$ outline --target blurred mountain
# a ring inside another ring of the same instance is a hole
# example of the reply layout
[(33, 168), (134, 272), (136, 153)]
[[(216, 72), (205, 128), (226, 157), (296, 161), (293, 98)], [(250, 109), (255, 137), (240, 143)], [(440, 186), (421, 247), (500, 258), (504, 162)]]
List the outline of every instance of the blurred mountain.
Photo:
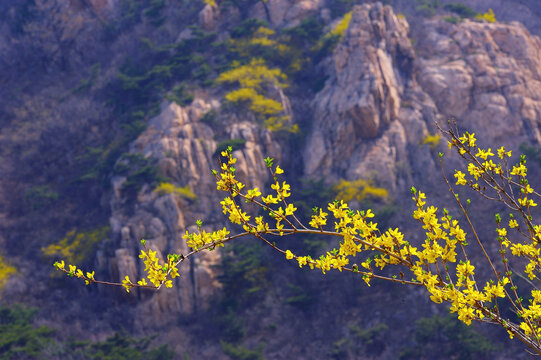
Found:
[[(141, 278), (144, 267), (138, 256), (142, 237), (161, 257), (170, 252), (189, 251), (181, 236), (202, 218), (206, 230), (226, 226), (211, 170), (219, 167), (218, 154), (231, 145), (238, 160), (236, 174), (250, 186), (264, 189), (270, 178), (262, 159), (270, 155), (284, 169), (299, 209), (309, 210), (335, 198), (338, 184), (378, 190), (377, 195), (353, 198), (353, 207), (373, 207), (382, 226), (400, 226), (413, 242), (423, 240), (418, 228), (410, 220), (409, 188), (413, 185), (426, 191), (438, 205), (450, 200), (442, 185), (437, 153), (448, 147), (439, 137), (435, 121), (443, 126), (453, 117), (461, 130), (477, 133), (484, 146), (538, 149), (541, 145), (541, 8), (536, 1), (439, 1), (267, 0), (194, 1), (186, 0), (20, 0), (0, 3), (0, 268), (9, 264), (17, 269), (2, 288), (1, 304), (23, 303), (40, 307), (38, 324), (59, 328), (58, 337), (101, 340), (120, 330), (139, 336), (157, 334), (156, 342), (170, 344), (179, 358), (300, 359), (528, 358), (503, 332), (476, 326), (476, 332), (445, 316), (446, 308), (428, 302), (423, 291), (376, 283), (368, 289), (358, 277), (332, 273), (325, 276), (296, 268), (252, 238), (185, 261), (174, 287), (156, 292), (85, 286), (55, 273), (50, 264), (60, 258), (95, 272), (101, 279)], [(282, 239), (290, 249), (316, 256), (330, 246), (319, 238)], [(492, 8), (496, 22), (475, 19)], [(447, 167), (459, 164), (456, 158), (450, 157)]]

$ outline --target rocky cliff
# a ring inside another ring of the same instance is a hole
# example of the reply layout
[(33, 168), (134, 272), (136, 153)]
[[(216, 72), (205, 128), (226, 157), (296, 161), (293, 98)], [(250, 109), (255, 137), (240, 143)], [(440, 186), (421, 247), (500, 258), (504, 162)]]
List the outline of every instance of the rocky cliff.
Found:
[(483, 135), (487, 143), (505, 143), (516, 147), (518, 142), (527, 140), (534, 144), (539, 144), (540, 140), (539, 134), (540, 110), (539, 104), (540, 72), (539, 52), (541, 48), (540, 38), (531, 35), (520, 23), (502, 24), (491, 24), (466, 21), (458, 27), (449, 24), (441, 21), (427, 21), (428, 35), (420, 40), (418, 46), (419, 60), (417, 66), (418, 71), (417, 78), (424, 90), (433, 97), (439, 111), (445, 117), (454, 116), (464, 128)]
[[(112, 178), (114, 193), (111, 203), (112, 214), (110, 220), (113, 238), (117, 239), (114, 244), (114, 256), (102, 265), (110, 269), (109, 276), (121, 279), (128, 275), (132, 278), (142, 278), (144, 265), (138, 257), (140, 253), (140, 239), (146, 238), (147, 246), (157, 251), (163, 261), (163, 254), (172, 252), (185, 254), (189, 252), (186, 244), (182, 237), (187, 230), (194, 231), (196, 219), (205, 219), (205, 227), (209, 230), (225, 226), (224, 220), (217, 216), (217, 205), (220, 199), (211, 171), (218, 166), (215, 139), (218, 132), (231, 139), (243, 139), (244, 147), (233, 153), (238, 159), (238, 176), (252, 187), (264, 188), (269, 176), (268, 171), (261, 160), (265, 155), (280, 158), (280, 147), (272, 138), (271, 132), (249, 122), (235, 121), (223, 129), (216, 130), (200, 121), (203, 115), (218, 107), (219, 101), (195, 99), (190, 106), (183, 108), (173, 103), (163, 105), (160, 115), (150, 120), (147, 129), (132, 143), (129, 151), (155, 160), (161, 174), (178, 187), (188, 186), (195, 193), (195, 198), (190, 201), (174, 194), (161, 194), (148, 186), (143, 186), (138, 193), (133, 208), (126, 204), (128, 200), (123, 194), (124, 177)], [(151, 294), (139, 294), (141, 307), (136, 313), (146, 325), (159, 326), (175, 320), (171, 313), (191, 314), (200, 309), (206, 309), (220, 286), (215, 273), (220, 258), (218, 252), (206, 253), (184, 264), (180, 270), (185, 275), (178, 278), (174, 288), (147, 297)], [(225, 124), (228, 119), (222, 119)]]
[[(408, 23), (403, 19), (397, 18), (390, 7), (364, 5), (354, 8), (348, 29), (332, 55), (329, 65), (329, 76), (324, 87), (313, 100), (315, 118), (304, 152), (305, 173), (310, 176), (324, 177), (331, 182), (343, 178), (350, 180), (361, 178), (374, 178), (395, 192), (408, 185), (404, 182), (411, 175), (407, 171), (400, 174), (399, 165), (404, 169), (411, 157), (407, 151), (407, 145), (420, 143), (423, 135), (427, 133), (425, 121), (419, 113), (408, 118), (407, 122), (400, 119), (401, 102), (407, 92), (419, 91), (412, 77), (415, 53), (408, 37)], [(416, 127), (416, 131), (406, 132), (405, 127), (410, 129)]]

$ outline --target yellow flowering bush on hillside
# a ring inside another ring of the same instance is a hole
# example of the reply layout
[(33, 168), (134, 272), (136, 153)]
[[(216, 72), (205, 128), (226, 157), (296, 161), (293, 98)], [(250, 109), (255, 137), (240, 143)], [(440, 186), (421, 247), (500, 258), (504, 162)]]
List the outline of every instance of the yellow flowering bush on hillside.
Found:
[[(496, 150), (480, 148), (474, 133), (460, 134), (451, 122), (448, 131), (442, 131), (448, 141), (449, 149), (456, 151), (466, 165), (464, 170), (455, 169), (453, 178), (448, 178), (442, 170), (444, 180), (455, 201), (458, 214), (452, 214), (447, 208), (440, 209), (431, 204), (424, 192), (412, 186), (411, 199), (414, 205), (413, 217), (424, 233), (425, 241), (415, 244), (397, 228), (380, 229), (371, 209), (354, 210), (342, 199), (315, 208), (308, 224), (302, 223), (296, 215), (297, 207), (290, 201), (291, 187), (284, 179), (284, 172), (270, 157), (264, 160), (272, 179), (269, 192), (258, 188), (249, 188), (236, 177), (236, 160), (231, 147), (221, 153), (220, 171), (213, 171), (218, 190), (225, 192), (225, 197), (219, 204), (231, 223), (241, 227), (242, 231), (233, 234), (226, 227), (210, 233), (202, 229), (202, 221), (197, 221), (197, 231), (185, 233), (184, 238), (191, 250), (187, 253), (168, 254), (164, 262), (157, 258), (156, 251), (148, 248), (143, 239), (140, 257), (144, 260), (146, 277), (138, 280), (127, 277), (120, 283), (112, 283), (95, 279), (93, 272), (84, 272), (73, 265), (66, 265), (63, 261), (55, 263), (56, 268), (89, 284), (96, 283), (122, 286), (127, 291), (139, 287), (158, 289), (172, 286), (172, 279), (179, 276), (178, 266), (188, 258), (200, 252), (215, 249), (234, 239), (249, 236), (256, 238), (301, 268), (305, 267), (325, 273), (332, 271), (357, 274), (369, 287), (373, 281), (383, 280), (401, 284), (424, 288), (433, 302), (449, 306), (449, 310), (467, 325), (479, 321), (498, 325), (505, 329), (511, 338), (519, 339), (532, 351), (541, 356), (541, 290), (537, 290), (533, 281), (537, 281), (541, 271), (541, 225), (531, 216), (540, 196), (528, 181), (525, 155), (516, 164), (510, 162), (511, 152), (503, 147)], [(509, 219), (499, 214), (495, 214), (494, 243), (484, 243), (472, 223), (472, 217), (469, 211), (470, 200), (463, 201), (455, 190), (457, 186), (467, 187), (485, 198), (499, 202), (507, 207)], [(294, 252), (275, 243), (272, 237), (308, 234), (335, 237), (336, 245), (318, 257)], [(531, 288), (518, 289), (517, 278), (512, 271), (525, 273)], [(264, 210), (264, 215), (253, 216), (248, 214), (249, 205)], [(511, 308), (516, 317), (509, 319), (507, 308)], [(499, 253), (489, 250), (497, 245)], [(441, 165), (445, 154), (439, 153)]]
[(268, 68), (263, 59), (256, 58), (252, 58), (249, 64), (242, 65), (238, 62), (234, 62), (231, 69), (219, 75), (217, 79), (217, 83), (227, 83), (238, 84), (239, 87), (226, 94), (225, 98), (231, 103), (248, 107), (258, 118), (262, 120), (266, 127), (272, 131), (285, 130), (293, 132), (297, 131), (298, 125), (290, 126), (286, 123), (290, 116), (284, 115), (284, 108), (282, 103), (266, 95), (272, 88), (281, 89), (287, 87), (287, 77), (279, 68)]
[(60, 256), (64, 260), (74, 263), (80, 263), (89, 258), (93, 253), (97, 244), (104, 239), (106, 239), (110, 230), (109, 226), (104, 226), (88, 231), (77, 231), (77, 229), (73, 229), (66, 233), (66, 236), (57, 242), (49, 245), (41, 249), (43, 254), (48, 257)]
[(336, 199), (347, 202), (355, 200), (360, 202), (366, 200), (387, 200), (389, 196), (388, 192), (385, 188), (374, 186), (374, 181), (370, 179), (360, 179), (352, 181), (348, 181), (343, 179), (333, 186), (333, 189), (336, 193)]
[(425, 136), (421, 142), (421, 145), (428, 145), (431, 150), (435, 150), (436, 148), (439, 144), (441, 140), (441, 136), (439, 134), (431, 135), (433, 134), (428, 134), (426, 137)]
[(161, 195), (166, 194), (173, 194), (185, 199), (192, 200), (196, 200), (198, 195), (195, 195), (188, 185), (183, 187), (177, 186), (171, 183), (165, 182), (161, 182), (153, 191)]
[(318, 42), (315, 46), (313, 50), (320, 50), (325, 47), (327, 43), (338, 42), (342, 40), (349, 26), (352, 16), (352, 12), (347, 12), (328, 32)]
[(489, 10), (485, 13), (478, 14), (475, 18), (479, 20), (482, 20), (492, 23), (496, 22), (496, 18), (494, 13), (492, 9), (490, 7)]
[(0, 256), (0, 289), (4, 288), (3, 287), (7, 282), (10, 277), (16, 274), (17, 274), (17, 269), (13, 266), (8, 263), (4, 258), (4, 257)]

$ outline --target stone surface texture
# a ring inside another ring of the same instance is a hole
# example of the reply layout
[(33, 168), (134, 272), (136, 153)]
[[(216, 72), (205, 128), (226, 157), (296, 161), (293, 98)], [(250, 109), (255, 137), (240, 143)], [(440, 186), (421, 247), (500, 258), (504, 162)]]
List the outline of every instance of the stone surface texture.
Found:
[[(197, 97), (190, 106), (181, 107), (174, 103), (164, 103), (159, 115), (151, 120), (147, 129), (132, 143), (130, 151), (155, 161), (162, 176), (172, 179), (172, 183), (181, 187), (188, 186), (197, 196), (197, 200), (190, 201), (173, 194), (159, 194), (147, 185), (138, 192), (135, 204), (132, 209), (122, 191), (122, 184), (126, 179), (121, 177), (113, 179), (114, 196), (111, 201), (112, 215), (110, 221), (116, 250), (108, 260), (102, 264), (102, 271), (109, 271), (108, 276), (123, 279), (127, 274), (132, 280), (144, 277), (144, 265), (138, 257), (142, 248), (139, 241), (144, 238), (148, 247), (159, 252), (158, 256), (163, 260), (168, 253), (186, 254), (190, 251), (182, 237), (187, 230), (193, 233), (196, 219), (205, 219), (204, 228), (208, 231), (225, 226), (224, 218), (216, 218), (216, 214), (221, 212), (216, 206), (225, 194), (218, 194), (211, 170), (218, 167), (216, 150), (215, 131), (208, 125), (200, 121), (203, 115), (221, 105), (215, 100), (204, 100)], [(144, 326), (161, 326), (175, 321), (170, 313), (190, 314), (208, 307), (213, 296), (220, 287), (216, 276), (220, 258), (218, 252), (205, 252), (182, 263), (178, 271), (183, 275), (175, 279), (175, 287), (158, 292), (132, 290), (131, 296), (140, 298), (136, 320)], [(237, 159), (237, 176), (250, 186), (262, 188), (268, 180), (268, 171), (260, 159), (269, 154), (280, 157), (280, 147), (273, 140), (270, 132), (250, 122), (240, 121), (231, 124), (226, 130), (226, 137), (245, 140), (244, 148), (233, 152)]]

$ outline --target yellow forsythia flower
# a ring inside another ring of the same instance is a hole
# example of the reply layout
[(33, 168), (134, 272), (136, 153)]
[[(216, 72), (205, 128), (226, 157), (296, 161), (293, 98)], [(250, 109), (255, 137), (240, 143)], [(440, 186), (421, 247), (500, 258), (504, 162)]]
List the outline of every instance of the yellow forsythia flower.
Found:
[(126, 275), (125, 279), (122, 281), (123, 287), (127, 290), (125, 291), (129, 293), (130, 288), (133, 286), (133, 285), (130, 279), (129, 280), (129, 276)]
[(466, 185), (467, 183), (466, 179), (465, 178), (465, 174), (460, 171), (456, 170), (454, 176), (456, 178), (457, 178), (456, 184), (459, 185)]
[(479, 157), (483, 159), (483, 160), (487, 160), (488, 155), (489, 156), (493, 156), (495, 155), (491, 152), (491, 148), (487, 148), (489, 149), (485, 151), (485, 150), (479, 148), (478, 151), (478, 152), (476, 155), (476, 157)]
[(511, 151), (506, 152), (504, 146), (501, 147), (501, 148), (497, 150), (498, 154), (498, 156), (501, 158), (499, 159), (504, 159), (505, 156), (511, 157)]

